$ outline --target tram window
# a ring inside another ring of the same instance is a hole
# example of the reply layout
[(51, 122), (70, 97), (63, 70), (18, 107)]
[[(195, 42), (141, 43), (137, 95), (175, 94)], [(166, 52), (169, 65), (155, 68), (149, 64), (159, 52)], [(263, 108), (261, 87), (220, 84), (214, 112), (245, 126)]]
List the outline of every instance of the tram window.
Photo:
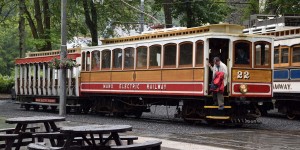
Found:
[(288, 63), (288, 58), (289, 52), (288, 48), (282, 48), (281, 51), (281, 63)]
[(191, 42), (183, 42), (185, 43), (180, 44), (180, 54), (179, 65), (190, 66), (192, 66), (193, 54), (193, 43)]
[(250, 59), (251, 53), (250, 55), (251, 49), (251, 42), (247, 41), (235, 41), (234, 44), (234, 57), (235, 57), (234, 59), (234, 63), (237, 65), (250, 65)]
[(91, 63), (92, 67), (92, 71), (95, 71), (100, 69), (100, 51), (93, 51), (92, 54), (92, 62)]
[(177, 45), (175, 44), (166, 44), (164, 47), (164, 66), (175, 66), (176, 64), (176, 53)]
[(149, 66), (152, 67), (160, 67), (161, 65), (161, 52), (162, 46), (158, 45), (152, 45), (154, 46), (150, 46), (150, 62)]
[(274, 50), (274, 64), (279, 64), (279, 49), (277, 48), (275, 49)]
[(86, 63), (86, 58), (85, 60), (86, 56), (85, 54), (87, 53), (83, 52), (82, 53), (82, 58), (81, 56), (82, 60), (82, 64), (81, 67), (82, 71), (83, 71), (87, 70), (85, 69)]
[(198, 66), (203, 64), (203, 50), (204, 46), (203, 45), (203, 41), (197, 41), (196, 46), (196, 67), (198, 64)]
[(122, 66), (122, 49), (114, 49), (113, 52), (113, 68), (120, 68), (121, 70)]
[(124, 52), (125, 51), (124, 57), (125, 55), (124, 60), (124, 68), (129, 69), (133, 69), (134, 67), (134, 57), (135, 53), (134, 52), (134, 48), (130, 47), (129, 48), (125, 48)]
[(259, 42), (255, 43), (255, 65), (259, 67), (270, 67), (270, 56), (271, 58), (270, 51), (270, 44), (266, 42)]
[(300, 61), (300, 47), (294, 47), (293, 50), (293, 63), (299, 63)]
[(86, 61), (86, 71), (90, 71), (90, 63), (91, 65), (90, 56), (90, 52), (87, 52), (86, 56), (87, 54)]
[(102, 53), (101, 57), (102, 55), (102, 69), (109, 69), (110, 68), (111, 58), (111, 51), (109, 50), (103, 50)]
[(143, 68), (147, 67), (147, 47), (143, 47), (145, 46), (141, 47), (138, 47), (137, 50), (137, 68)]

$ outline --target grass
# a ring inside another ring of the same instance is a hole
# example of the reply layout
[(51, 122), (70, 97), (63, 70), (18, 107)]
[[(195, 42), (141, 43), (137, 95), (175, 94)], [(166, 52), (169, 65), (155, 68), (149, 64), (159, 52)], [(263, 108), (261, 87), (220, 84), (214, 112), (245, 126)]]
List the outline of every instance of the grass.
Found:
[(0, 118), (0, 129), (5, 128), (10, 128), (14, 127), (14, 125), (5, 123), (5, 119), (7, 118), (1, 117)]

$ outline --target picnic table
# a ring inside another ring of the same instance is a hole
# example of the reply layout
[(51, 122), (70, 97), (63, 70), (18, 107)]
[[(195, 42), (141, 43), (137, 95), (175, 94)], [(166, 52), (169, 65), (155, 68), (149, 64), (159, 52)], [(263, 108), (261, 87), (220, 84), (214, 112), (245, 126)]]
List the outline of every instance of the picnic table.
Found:
[[(21, 117), (5, 119), (7, 120), (5, 122), (9, 124), (16, 124), (16, 126), (12, 134), (8, 134), (5, 136), (10, 137), (8, 136), (14, 137), (14, 139), (6, 141), (6, 148), (4, 149), (12, 149), (13, 146), (17, 147), (15, 149), (15, 150), (19, 150), (22, 145), (23, 147), (23, 142), (22, 144), (23, 139), (32, 137), (32, 133), (25, 132), (29, 124), (32, 124), (43, 123), (45, 127), (46, 133), (54, 132), (58, 132), (59, 130), (60, 129), (56, 126), (55, 122), (65, 121), (65, 117), (49, 116), (34, 116), (32, 117)], [(16, 145), (14, 145), (14, 140), (17, 139), (18, 139), (18, 141)]]
[[(105, 148), (107, 143), (112, 140), (115, 141), (116, 145), (122, 145), (122, 142), (120, 138), (119, 133), (123, 133), (128, 131), (132, 131), (132, 127), (128, 125), (83, 125), (85, 126), (65, 127), (61, 128), (60, 132), (65, 134), (67, 137), (66, 143), (62, 146), (66, 149), (71, 149), (72, 143), (73, 142), (75, 137), (81, 137), (88, 147), (100, 147)], [(99, 135), (99, 140), (100, 140), (97, 144), (95, 137), (95, 135)], [(103, 139), (103, 134), (109, 134), (108, 138)], [(91, 137), (87, 137), (88, 134)]]
[(59, 129), (56, 125), (55, 122), (65, 121), (65, 117), (51, 116), (35, 116), (31, 117), (21, 117), (5, 119), (7, 120), (5, 122), (9, 124), (17, 124), (13, 133), (16, 134), (22, 131), (23, 132), (25, 132), (26, 129), (29, 123), (30, 124), (43, 123), (45, 127), (47, 133), (48, 132), (55, 132), (59, 131)]

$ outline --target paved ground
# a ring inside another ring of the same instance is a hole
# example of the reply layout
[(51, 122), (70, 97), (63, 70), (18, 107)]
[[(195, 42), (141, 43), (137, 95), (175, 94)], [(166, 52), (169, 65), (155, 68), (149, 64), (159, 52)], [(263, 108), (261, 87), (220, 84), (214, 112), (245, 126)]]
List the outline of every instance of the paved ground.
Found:
[[(127, 134), (140, 136), (140, 141), (143, 141), (151, 139), (159, 139), (163, 141), (163, 146), (165, 150), (184, 149), (239, 149), (244, 150), (260, 149), (264, 150), (275, 149), (273, 150), (282, 149), (300, 149), (300, 120), (289, 120), (278, 114), (274, 113), (268, 117), (263, 117), (259, 120), (263, 123), (259, 125), (247, 125), (241, 128), (225, 127), (212, 127), (203, 123), (193, 125), (187, 124), (179, 120), (167, 121), (159, 120), (156, 118), (171, 119), (176, 109), (169, 107), (160, 106), (151, 108), (152, 109), (152, 113), (143, 114), (144, 119), (124, 118), (117, 118), (106, 116), (100, 116), (94, 114), (86, 115), (71, 114), (67, 115), (67, 122), (60, 124), (62, 126), (67, 125), (94, 124), (127, 124), (133, 126), (133, 132)], [(38, 111), (40, 112), (28, 111), (22, 109), (11, 101), (0, 101), (0, 117), (4, 118), (24, 116), (49, 115), (57, 115), (53, 113)], [(1, 118), (0, 119), (0, 126), (1, 124)]]

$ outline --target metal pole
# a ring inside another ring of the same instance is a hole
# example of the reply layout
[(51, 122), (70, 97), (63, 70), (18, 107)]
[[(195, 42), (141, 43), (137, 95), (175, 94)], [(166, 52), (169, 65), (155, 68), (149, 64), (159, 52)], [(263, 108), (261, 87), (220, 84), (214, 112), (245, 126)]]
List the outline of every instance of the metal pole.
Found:
[[(67, 17), (66, 10), (67, 0), (61, 0), (61, 47), (60, 58), (61, 62), (65, 63), (67, 56), (67, 48), (66, 44), (67, 40), (67, 36), (66, 21)], [(59, 75), (60, 83), (60, 92), (59, 115), (64, 116), (66, 115), (66, 70), (65, 68), (61, 68), (60, 71), (60, 77)]]
[[(140, 32), (141, 34), (144, 30), (144, 14), (145, 13), (141, 13), (140, 20)], [(141, 4), (140, 8), (141, 6), (140, 10), (143, 12), (144, 12), (144, 0), (141, 0)]]

